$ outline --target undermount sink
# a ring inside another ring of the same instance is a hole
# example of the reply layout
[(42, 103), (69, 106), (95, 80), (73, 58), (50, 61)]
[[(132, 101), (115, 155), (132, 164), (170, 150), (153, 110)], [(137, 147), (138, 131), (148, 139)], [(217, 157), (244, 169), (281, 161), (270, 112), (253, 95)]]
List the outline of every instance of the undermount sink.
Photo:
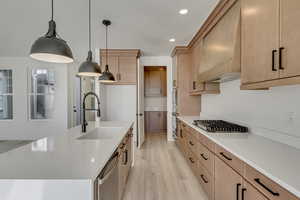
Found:
[(123, 129), (120, 127), (99, 127), (101, 128), (97, 128), (78, 138), (76, 139), (81, 140), (100, 140), (111, 139), (117, 135), (115, 134), (119, 132)]

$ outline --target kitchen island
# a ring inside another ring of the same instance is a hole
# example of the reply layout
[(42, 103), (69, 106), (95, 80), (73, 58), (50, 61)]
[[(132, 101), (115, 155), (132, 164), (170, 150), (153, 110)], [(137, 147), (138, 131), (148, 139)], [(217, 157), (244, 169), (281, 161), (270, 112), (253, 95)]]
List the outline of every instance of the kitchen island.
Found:
[[(97, 177), (110, 158), (118, 148), (120, 144), (133, 126), (133, 122), (124, 122), (105, 121), (101, 122), (89, 122), (86, 133), (82, 133), (80, 126), (72, 128), (61, 135), (57, 137), (47, 137), (10, 151), (0, 154), (0, 200), (52, 200), (54, 199), (59, 200), (93, 200), (94, 196), (94, 183)], [(102, 134), (98, 136), (97, 129)]]

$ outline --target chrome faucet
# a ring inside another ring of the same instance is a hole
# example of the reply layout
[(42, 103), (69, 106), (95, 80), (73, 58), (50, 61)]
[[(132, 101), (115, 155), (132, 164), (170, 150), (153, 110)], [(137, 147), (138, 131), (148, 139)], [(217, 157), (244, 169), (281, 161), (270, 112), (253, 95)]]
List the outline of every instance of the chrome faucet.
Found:
[[(84, 133), (86, 132), (86, 128), (88, 124), (86, 120), (86, 115), (85, 117), (86, 111), (97, 111), (97, 116), (99, 117), (101, 116), (100, 109), (100, 101), (98, 96), (93, 92), (89, 92), (85, 94), (83, 100), (83, 117), (82, 128), (82, 132)], [(87, 109), (85, 103), (85, 101), (87, 97), (87, 96), (91, 95), (92, 95), (96, 97), (98, 106), (98, 109)]]

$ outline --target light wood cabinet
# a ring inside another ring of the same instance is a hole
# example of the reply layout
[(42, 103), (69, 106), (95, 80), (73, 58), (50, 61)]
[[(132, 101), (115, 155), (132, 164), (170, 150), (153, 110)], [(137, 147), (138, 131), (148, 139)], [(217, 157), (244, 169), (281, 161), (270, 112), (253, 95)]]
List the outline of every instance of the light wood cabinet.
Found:
[(269, 200), (266, 197), (250, 184), (246, 181), (244, 181), (242, 191), (240, 192), (242, 192), (241, 196), (243, 196), (242, 200)]
[[(110, 83), (104, 83), (104, 84), (125, 85), (132, 85), (136, 84), (137, 80), (137, 74), (136, 69), (137, 71), (138, 60), (140, 55), (140, 51), (138, 50), (130, 50), (122, 49), (124, 50), (113, 49), (109, 49), (108, 52), (108, 63), (110, 72), (112, 72), (116, 80), (116, 82)], [(106, 51), (102, 49), (100, 50), (101, 66), (102, 70), (105, 70), (106, 58)]]
[(137, 80), (136, 72), (137, 68), (137, 61), (136, 57), (119, 56), (119, 70), (118, 81), (119, 83), (128, 84), (136, 84)]
[(119, 157), (119, 167), (118, 165), (119, 171), (119, 198), (120, 200), (123, 199), (123, 195), (127, 181), (130, 171), (132, 165), (132, 161), (133, 151), (132, 144), (133, 132), (132, 134), (133, 129), (131, 127), (129, 131), (126, 135), (122, 141), (118, 149)]
[(191, 96), (190, 93), (190, 87), (191, 65), (191, 55), (189, 51), (185, 48), (178, 48), (172, 53), (173, 58), (173, 62), (172, 64), (175, 69), (176, 73), (175, 77), (176, 83), (175, 88), (176, 86), (177, 92), (177, 110), (176, 112), (180, 115), (198, 115), (200, 114), (201, 106), (201, 97), (199, 96)]
[[(285, 189), (256, 170), (229, 152), (212, 141), (201, 133), (201, 131), (197, 131), (187, 124), (179, 120), (177, 122), (180, 128), (177, 136), (176, 143), (197, 177), (209, 200), (288, 200), (300, 200)], [(204, 152), (205, 156), (204, 158), (199, 156)]]
[(199, 40), (194, 46), (191, 50), (191, 65), (190, 84), (190, 95), (195, 96), (201, 95), (204, 94), (219, 94), (220, 92), (220, 87), (219, 83), (208, 83), (199, 81), (198, 78), (199, 70), (202, 69), (200, 64), (201, 56), (202, 40)]
[(147, 111), (146, 110), (145, 115), (146, 133), (165, 133), (167, 130), (167, 112), (163, 111)]
[(243, 180), (241, 176), (234, 171), (226, 164), (220, 159), (217, 157), (215, 157), (215, 200), (229, 200), (240, 199), (236, 197), (238, 196), (236, 195), (240, 195), (239, 192), (242, 187)]
[(163, 97), (167, 96), (167, 89), (166, 70), (163, 68), (156, 67), (153, 67), (149, 68), (145, 68), (145, 74), (144, 78), (145, 84), (145, 93), (144, 93), (146, 97)]
[(284, 49), (282, 49), (282, 70), (280, 70), (280, 78), (284, 78), (296, 76), (300, 75), (299, 59), (300, 41), (300, 19), (299, 21), (300, 15), (300, 1), (296, 0), (280, 0), (280, 47)]
[(300, 22), (297, 17), (300, 17), (300, 2), (296, 0), (262, 0), (242, 0), (242, 56), (242, 89), (258, 89), (267, 88), (275, 86), (295, 84), (300, 84), (300, 70), (298, 63), (300, 41), (299, 37), (300, 31)]
[[(275, 59), (278, 55), (279, 37), (279, 25), (278, 21), (279, 17), (279, 0), (242, 0), (242, 71), (241, 78), (243, 83), (250, 83), (274, 79), (278, 78), (278, 63), (275, 63)], [(272, 54), (273, 52), (274, 60), (273, 58), (274, 63), (272, 65)]]

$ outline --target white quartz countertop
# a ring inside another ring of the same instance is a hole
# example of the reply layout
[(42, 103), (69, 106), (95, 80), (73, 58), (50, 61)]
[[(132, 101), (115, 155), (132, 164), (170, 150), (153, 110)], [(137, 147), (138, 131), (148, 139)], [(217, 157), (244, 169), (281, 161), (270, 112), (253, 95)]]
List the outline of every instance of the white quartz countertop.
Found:
[[(106, 121), (100, 122), (89, 122), (86, 133), (81, 133), (81, 126), (73, 128), (67, 131), (60, 136), (44, 138), (20, 147), (16, 149), (0, 154), (0, 179), (85, 179), (94, 180), (117, 148), (128, 131), (134, 122)], [(96, 140), (78, 140), (78, 138), (89, 133), (99, 127), (105, 127), (107, 133), (110, 133), (114, 136)], [(119, 127), (116, 129), (113, 127)]]
[(186, 123), (196, 130), (207, 136), (208, 138), (228, 151), (269, 178), (289, 191), (295, 195), (300, 198), (300, 149), (295, 148), (254, 134), (247, 134), (243, 136), (235, 134), (231, 136), (227, 134), (226, 135), (209, 133), (193, 125), (193, 120), (200, 119), (200, 117), (182, 116), (178, 118)]

